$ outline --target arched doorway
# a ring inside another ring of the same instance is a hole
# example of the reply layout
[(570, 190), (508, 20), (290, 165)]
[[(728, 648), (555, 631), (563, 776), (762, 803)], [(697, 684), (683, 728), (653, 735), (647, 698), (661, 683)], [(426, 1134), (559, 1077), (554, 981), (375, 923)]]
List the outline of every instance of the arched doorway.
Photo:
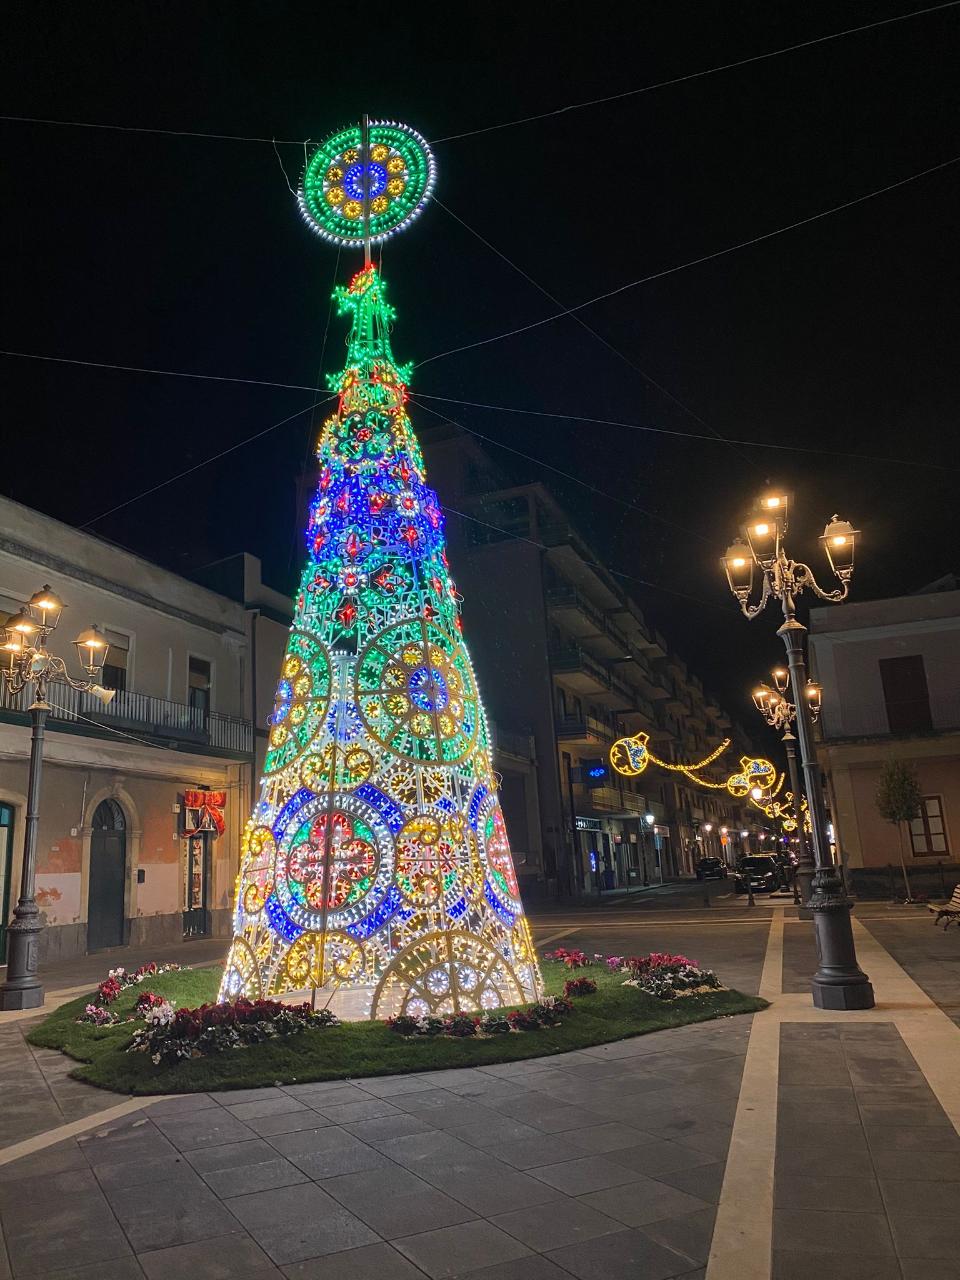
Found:
[(122, 807), (113, 799), (105, 799), (98, 806), (93, 817), (90, 851), (87, 946), (90, 951), (121, 945), (124, 940), (124, 907), (126, 872), (126, 826)]

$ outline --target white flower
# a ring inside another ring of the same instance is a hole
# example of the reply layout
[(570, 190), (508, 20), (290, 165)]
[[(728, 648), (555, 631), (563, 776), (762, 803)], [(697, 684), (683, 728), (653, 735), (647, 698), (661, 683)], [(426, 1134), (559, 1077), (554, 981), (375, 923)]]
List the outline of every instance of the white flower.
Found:
[(170, 1002), (165, 1000), (160, 1004), (148, 1010), (145, 1015), (145, 1019), (148, 1024), (156, 1027), (170, 1025), (174, 1018), (174, 1011)]

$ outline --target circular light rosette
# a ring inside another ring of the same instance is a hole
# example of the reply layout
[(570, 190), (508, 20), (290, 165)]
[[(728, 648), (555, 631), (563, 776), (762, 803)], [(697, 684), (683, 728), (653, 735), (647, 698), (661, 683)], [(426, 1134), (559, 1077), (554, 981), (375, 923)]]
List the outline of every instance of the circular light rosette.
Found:
[(466, 650), (439, 628), (423, 623), (400, 623), (381, 632), (362, 653), (357, 663), (356, 702), (368, 730), (379, 742), (398, 755), (423, 763), (455, 764), (469, 756), (477, 741), (481, 713), (476, 686)]
[(345, 929), (359, 921), (380, 904), (391, 882), (393, 870), (393, 837), (384, 819), (372, 806), (353, 793), (339, 791), (309, 798), (288, 815), (283, 830), (277, 834), (279, 851), (275, 893), (285, 912), (301, 929), (316, 930), (328, 926)]
[(362, 132), (358, 124), (339, 131), (322, 142), (306, 163), (297, 196), (303, 218), (315, 233), (333, 244), (363, 246), (365, 235), (365, 201), (369, 201), (369, 230), (372, 243), (380, 243), (407, 226), (419, 213), (431, 194), (435, 180), (435, 160), (426, 140), (409, 126), (395, 122), (374, 121), (369, 124), (369, 157), (362, 155)]
[(460, 899), (462, 889), (459, 872), (463, 842), (463, 824), (458, 815), (450, 816), (438, 812), (415, 815), (407, 821), (397, 836), (395, 870), (395, 878), (406, 903), (415, 907), (431, 907), (443, 900), (449, 908)]
[(448, 1016), (462, 1011), (487, 1010), (521, 1003), (532, 997), (527, 966), (518, 971), (499, 951), (478, 935), (449, 931), (430, 933), (415, 941), (394, 957), (374, 993), (372, 1017), (382, 1018), (399, 1014)]

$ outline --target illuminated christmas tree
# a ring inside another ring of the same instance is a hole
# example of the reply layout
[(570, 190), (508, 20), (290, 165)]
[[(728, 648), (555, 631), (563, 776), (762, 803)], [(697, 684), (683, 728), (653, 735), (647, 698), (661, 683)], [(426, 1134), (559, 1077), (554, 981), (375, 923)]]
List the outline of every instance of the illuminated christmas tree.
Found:
[(337, 410), (324, 425), (318, 449), (320, 478), (307, 529), (307, 556), (276, 697), (259, 800), (245, 831), (231, 949), (221, 987), (221, 999), (319, 989), (327, 996), (353, 993), (346, 1006), (361, 1016), (446, 1013), (524, 1003), (541, 995), (541, 984), (497, 793), (485, 716), (460, 626), (459, 599), (448, 569), (441, 504), (426, 482), (422, 456), (405, 407), (410, 370), (393, 359), (389, 335), (394, 316), (368, 248), (415, 217), (432, 190), (433, 160), (423, 139), (402, 125), (367, 124), (335, 135), (318, 149), (306, 168), (298, 199), (312, 229), (335, 243), (367, 245), (366, 266), (333, 296), (351, 322), (346, 367), (330, 381), (338, 396)]

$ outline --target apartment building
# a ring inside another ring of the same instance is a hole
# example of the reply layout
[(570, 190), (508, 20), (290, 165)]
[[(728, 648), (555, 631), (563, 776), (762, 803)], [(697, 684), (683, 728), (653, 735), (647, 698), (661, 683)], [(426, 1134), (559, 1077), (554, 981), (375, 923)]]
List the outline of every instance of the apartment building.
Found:
[(899, 866), (900, 848), (898, 831), (878, 814), (874, 798), (884, 762), (901, 759), (914, 767), (923, 791), (923, 811), (910, 827), (906, 858), (915, 872), (932, 872), (943, 862), (956, 880), (960, 861), (960, 590), (952, 576), (913, 595), (811, 610), (810, 647), (813, 670), (823, 686), (820, 759), (825, 771), (839, 850), (855, 884), (865, 882), (893, 863)]
[(635, 780), (609, 776), (597, 787), (590, 775), (619, 735), (647, 732), (652, 749), (666, 761), (704, 757), (726, 736), (735, 739), (728, 758), (735, 762), (751, 749), (748, 738), (707, 691), (615, 576), (609, 573), (543, 484), (509, 486), (477, 443), (451, 426), (422, 431), (429, 473), (446, 506), (451, 565), (464, 601), (465, 627), (489, 709), (500, 724), (524, 726), (533, 735), (538, 771), (542, 862), (527, 867), (528, 889), (580, 894), (635, 886), (690, 872), (704, 852), (724, 857), (732, 864), (752, 838), (757, 823), (725, 792), (699, 789), (681, 775), (653, 767)]

